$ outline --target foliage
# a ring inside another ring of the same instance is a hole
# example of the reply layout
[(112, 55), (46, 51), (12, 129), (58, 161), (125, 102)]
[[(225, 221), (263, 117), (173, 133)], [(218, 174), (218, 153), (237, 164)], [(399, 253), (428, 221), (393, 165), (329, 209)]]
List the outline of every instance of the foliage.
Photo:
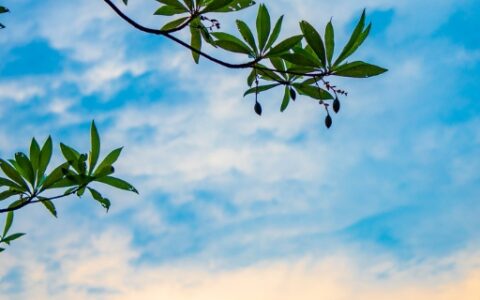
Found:
[[(23, 233), (8, 234), (14, 218), (14, 212), (28, 205), (40, 203), (55, 217), (57, 217), (57, 211), (53, 201), (75, 194), (80, 197), (88, 190), (93, 199), (108, 211), (111, 204), (110, 200), (106, 198), (98, 191), (91, 186), (95, 182), (119, 189), (139, 193), (130, 183), (111, 175), (114, 173), (114, 164), (120, 156), (122, 148), (118, 148), (112, 151), (101, 160), (99, 160), (101, 143), (96, 125), (92, 121), (90, 134), (91, 138), (91, 146), (88, 154), (84, 154), (60, 142), (60, 148), (64, 161), (54, 168), (49, 167), (52, 155), (52, 140), (49, 136), (41, 147), (35, 138), (32, 139), (28, 155), (21, 152), (16, 153), (13, 158), (8, 160), (0, 159), (0, 168), (5, 177), (0, 177), (0, 203), (9, 202), (0, 209), (0, 213), (7, 213), (3, 232), (0, 237), (0, 242), (8, 245), (14, 240), (24, 235)], [(0, 253), (4, 250), (1, 246)]]
[[(259, 101), (259, 94), (279, 87), (284, 92), (279, 109), (283, 112), (301, 95), (318, 101), (326, 111), (325, 124), (328, 129), (332, 126), (333, 120), (330, 111), (330, 106), (336, 114), (341, 109), (340, 96), (348, 96), (347, 92), (327, 81), (328, 77), (368, 78), (385, 73), (386, 69), (361, 61), (348, 61), (368, 37), (371, 29), (371, 24), (366, 25), (366, 15), (364, 10), (348, 41), (341, 51), (336, 51), (335, 31), (331, 20), (321, 31), (303, 19), (299, 24), (299, 33), (279, 41), (281, 34), (284, 16), (280, 16), (274, 23), (265, 4), (259, 4), (254, 26), (249, 26), (244, 20), (236, 20), (237, 35), (220, 31), (222, 26), (219, 20), (211, 17), (212, 14), (233, 13), (256, 5), (254, 0), (156, 0), (161, 5), (153, 14), (168, 18), (159, 30), (143, 26), (126, 15), (110, 0), (103, 0), (119, 16), (136, 29), (151, 34), (163, 36), (190, 50), (194, 61), (198, 64), (202, 57), (222, 66), (233, 69), (251, 69), (247, 78), (247, 89), (243, 96), (255, 95), (254, 111), (262, 116), (262, 107)], [(60, 142), (60, 148), (65, 161), (54, 168), (49, 168), (52, 151), (52, 140), (49, 136), (41, 148), (34, 137), (31, 142), (29, 155), (20, 152), (15, 154), (14, 158), (7, 160), (0, 159), (0, 168), (6, 177), (0, 177), (0, 203), (10, 203), (0, 209), (0, 213), (6, 214), (4, 229), (0, 236), (0, 245), (9, 243), (25, 235), (22, 233), (9, 234), (14, 218), (14, 212), (28, 205), (40, 202), (53, 216), (58, 217), (54, 201), (75, 194), (80, 197), (88, 190), (94, 200), (98, 202), (108, 211), (111, 202), (90, 185), (94, 182), (125, 190), (138, 193), (132, 185), (121, 179), (111, 176), (114, 172), (113, 165), (119, 157), (122, 148), (114, 149), (99, 164), (100, 140), (95, 123), (91, 124), (91, 148), (89, 154), (84, 154)], [(250, 61), (237, 64), (219, 59), (203, 51), (205, 46), (245, 57)], [(172, 34), (184, 29), (189, 30), (190, 38), (187, 43)], [(0, 14), (8, 12), (7, 8), (0, 6)], [(61, 190), (61, 193), (51, 196), (54, 190)], [(129, 0), (121, 0), (126, 6)], [(0, 29), (6, 27), (0, 23)], [(5, 249), (0, 246), (0, 253)]]
[[(311, 98), (319, 102), (326, 110), (325, 124), (329, 129), (332, 124), (330, 106), (336, 114), (341, 108), (339, 96), (348, 96), (347, 92), (328, 82), (325, 78), (333, 76), (356, 78), (366, 78), (380, 75), (388, 70), (362, 61), (347, 61), (369, 36), (371, 24), (366, 25), (365, 9), (348, 41), (336, 57), (335, 54), (335, 31), (331, 20), (321, 32), (305, 20), (301, 21), (299, 34), (278, 41), (281, 34), (284, 16), (280, 16), (273, 24), (268, 8), (263, 4), (258, 5), (255, 28), (251, 28), (247, 23), (241, 20), (235, 20), (239, 36), (219, 31), (221, 27), (220, 21), (209, 16), (214, 13), (230, 13), (248, 8), (256, 4), (254, 0), (156, 0), (161, 5), (153, 14), (169, 18), (159, 31), (144, 27), (131, 19), (113, 4), (112, 0), (104, 0), (117, 14), (134, 27), (147, 33), (163, 35), (191, 50), (193, 59), (197, 63), (203, 57), (226, 67), (236, 69), (252, 69), (247, 79), (248, 88), (243, 96), (255, 95), (254, 110), (258, 115), (262, 115), (262, 107), (259, 101), (259, 94), (275, 88), (282, 88), (283, 92), (280, 108), (282, 112), (300, 95)], [(251, 61), (241, 64), (234, 64), (217, 59), (201, 50), (205, 44), (217, 49), (245, 56)], [(171, 34), (189, 27), (190, 35), (190, 43), (185, 43)], [(129, 3), (124, 0), (125, 6)]]

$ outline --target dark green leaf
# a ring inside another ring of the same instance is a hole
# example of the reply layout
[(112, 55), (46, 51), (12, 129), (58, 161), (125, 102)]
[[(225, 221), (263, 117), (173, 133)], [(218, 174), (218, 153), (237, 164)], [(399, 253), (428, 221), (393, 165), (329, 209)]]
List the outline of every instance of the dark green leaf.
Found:
[(328, 65), (330, 66), (331, 64), (334, 52), (335, 45), (334, 36), (334, 30), (331, 20), (327, 25), (325, 31), (325, 37), (326, 53)]
[(326, 67), (326, 63), (325, 48), (323, 41), (320, 35), (312, 25), (305, 21), (301, 21), (300, 24), (301, 29), (309, 46), (311, 47), (316, 54), (318, 58), (321, 62), (322, 63), (322, 67)]
[(45, 199), (40, 199), (42, 200), (41, 202), (54, 217), (57, 218), (57, 212), (54, 203), (52, 201)]
[(275, 43), (279, 36), (281, 31), (283, 20), (284, 17), (282, 15), (277, 21), (272, 32), (272, 33), (269, 38), (265, 47), (265, 49), (268, 49)]
[(30, 160), (33, 168), (35, 172), (37, 171), (39, 167), (40, 157), (40, 147), (38, 143), (34, 137), (31, 142), (30, 149)]
[(267, 56), (272, 57), (283, 53), (286, 52), (291, 49), (303, 39), (303, 35), (297, 35), (286, 39), (275, 46), (268, 52)]
[(125, 5), (128, 5), (128, 0), (122, 0)]
[(51, 187), (56, 183), (62, 179), (67, 172), (69, 167), (70, 166), (68, 162), (67, 162), (55, 168), (48, 176), (47, 176), (42, 185), (42, 191), (47, 189)]
[(262, 52), (265, 48), (268, 38), (269, 37), (271, 28), (270, 29), (271, 24), (269, 12), (264, 4), (260, 4), (256, 21), (258, 39), (259, 49)]
[(98, 179), (96, 181), (109, 185), (116, 188), (133, 192), (138, 194), (138, 191), (129, 183), (121, 179), (114, 177), (110, 176), (106, 176)]
[(18, 152), (15, 155), (15, 159), (17, 163), (18, 168), (17, 169), (22, 176), (33, 186), (35, 185), (35, 176), (33, 168), (31, 163), (27, 156), (24, 153)]
[(96, 126), (94, 121), (92, 121), (90, 134), (91, 136), (91, 150), (89, 160), (89, 174), (93, 174), (92, 173), (98, 161), (99, 156), (101, 147), (100, 137)]
[(258, 52), (258, 48), (257, 48), (253, 34), (250, 29), (246, 23), (240, 20), (238, 20), (236, 21), (237, 27), (243, 38), (254, 51), (256, 55)]
[[(159, 2), (166, 5), (174, 7), (178, 9), (180, 9), (186, 12), (189, 10), (189, 9), (180, 2), (177, 0), (156, 0)], [(190, 0), (189, 2), (191, 2)]]
[(11, 242), (25, 235), (25, 233), (15, 233), (17, 234), (13, 234), (7, 237), (3, 237), (2, 242), (3, 242), (9, 245), (10, 243)]
[(308, 54), (302, 53), (302, 55), (298, 53), (288, 53), (281, 55), (281, 58), (295, 65), (310, 67), (314, 68), (314, 67), (318, 66), (317, 62), (312, 59)]
[(88, 188), (93, 198), (101, 204), (107, 211), (107, 213), (109, 209), (111, 204), (109, 200), (103, 197), (99, 192), (92, 188)]
[(388, 70), (374, 65), (373, 65), (360, 61), (356, 61), (354, 62), (346, 64), (334, 69), (334, 75), (339, 76), (345, 77), (362, 78), (366, 78), (376, 76), (382, 74)]
[(246, 54), (254, 56), (250, 49), (244, 47), (234, 42), (229, 41), (225, 40), (217, 40), (216, 42), (215, 40), (215, 45), (225, 50), (236, 53)]
[(49, 136), (42, 147), (40, 154), (39, 166), (38, 171), (37, 184), (42, 179), (49, 163), (52, 155), (52, 140), (50, 136)]
[(2, 201), (11, 197), (15, 195), (20, 195), (22, 192), (15, 190), (5, 190), (7, 191), (0, 192), (0, 201)]
[[(334, 65), (335, 66), (339, 64), (344, 61), (347, 57), (353, 53), (352, 49), (354, 48), (356, 44), (359, 46), (358, 43), (360, 37), (364, 31), (365, 22), (366, 14), (365, 10), (363, 10), (361, 17), (354, 30), (349, 40), (342, 51), (338, 58), (335, 60)], [(366, 34), (364, 38), (365, 40), (366, 36)]]
[[(254, 51), (249, 48), (245, 43), (238, 38), (230, 34), (222, 32), (216, 32), (211, 34), (218, 40), (214, 43), (220, 47), (230, 51), (248, 54), (253, 55)], [(231, 49), (226, 49), (221, 45), (230, 45)]]
[(257, 73), (255, 69), (252, 69), (252, 70), (247, 78), (247, 82), (248, 86), (252, 86), (253, 82), (255, 82), (256, 77)]
[[(200, 26), (200, 22), (199, 21), (195, 22), (194, 22), (190, 28), (191, 36), (191, 47), (199, 51), (201, 50), (202, 44), (201, 30), (199, 27), (195, 27), (196, 24), (196, 26)], [(198, 52), (192, 50), (191, 52), (194, 60), (197, 64), (199, 63), (200, 55)]]
[(327, 91), (319, 87), (305, 84), (300, 84), (294, 83), (296, 84), (293, 84), (296, 89), (300, 94), (308, 96), (315, 99), (322, 100), (329, 100), (333, 99), (333, 96)]
[(275, 87), (281, 85), (277, 83), (278, 84), (261, 85), (262, 86), (254, 87), (249, 89), (244, 93), (244, 97), (248, 95), (256, 93), (260, 93), (271, 89)]
[(288, 106), (290, 101), (290, 90), (288, 86), (285, 86), (284, 97), (280, 109), (283, 113)]
[(207, 5), (203, 11), (203, 13), (212, 12), (223, 8), (227, 6), (233, 2), (235, 0), (213, 0)]
[(21, 176), (18, 171), (7, 162), (2, 159), (0, 159), (0, 166), (2, 170), (5, 174), (6, 175), (15, 182), (19, 184), (24, 190), (28, 190), (28, 187), (26, 183)]
[(0, 13), (5, 13), (10, 11), (6, 8), (7, 7), (2, 6), (0, 6)]
[(0, 186), (5, 186), (17, 189), (18, 190), (22, 190), (23, 188), (16, 183), (8, 179), (1, 177), (0, 178)]
[(189, 17), (182, 17), (184, 18), (180, 18), (167, 23), (160, 29), (166, 31), (175, 29), (182, 25), (188, 20), (189, 20)]
[[(75, 162), (79, 159), (80, 155), (77, 151), (70, 147), (62, 143), (60, 143), (61, 152), (66, 160), (71, 163)], [(75, 165), (74, 167), (76, 167)]]
[(10, 229), (12, 225), (14, 217), (14, 213), (13, 211), (9, 211), (7, 214), (7, 215), (6, 219), (2, 236), (5, 237)]
[(118, 148), (109, 153), (99, 165), (94, 173), (95, 177), (97, 175), (99, 171), (102, 171), (102, 169), (108, 166), (112, 166), (117, 160), (120, 155), (123, 148)]
[[(238, 11), (249, 7), (253, 5), (255, 5), (255, 1), (251, 0), (234, 0), (228, 5), (221, 8), (215, 10), (215, 12), (220, 13)], [(215, 0), (202, 0), (202, 4), (203, 3), (208, 5)], [(203, 10), (202, 13), (204, 12)]]
[(173, 15), (185, 13), (186, 11), (185, 9), (181, 9), (173, 6), (169, 6), (167, 5), (161, 7), (155, 11), (154, 15), (173, 16)]

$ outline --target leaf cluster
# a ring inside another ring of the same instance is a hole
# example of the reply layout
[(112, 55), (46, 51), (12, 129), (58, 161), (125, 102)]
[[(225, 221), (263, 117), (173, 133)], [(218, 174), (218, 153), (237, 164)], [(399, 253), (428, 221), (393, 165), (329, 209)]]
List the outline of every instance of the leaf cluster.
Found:
[(221, 25), (220, 21), (209, 16), (212, 13), (228, 13), (238, 11), (256, 5), (253, 0), (155, 0), (161, 4), (154, 14), (174, 18), (161, 26), (161, 32), (169, 34), (188, 27), (190, 31), (190, 43), (186, 45), (191, 51), (194, 60), (197, 64), (202, 56), (221, 64), (223, 63), (202, 51), (203, 45), (207, 44), (215, 48), (235, 54), (245, 55), (251, 62), (242, 65), (222, 64), (231, 68), (251, 68), (247, 81), (249, 88), (245, 91), (244, 96), (255, 94), (255, 110), (257, 114), (262, 115), (262, 108), (258, 100), (259, 94), (278, 87), (283, 88), (283, 96), (280, 107), (282, 112), (300, 95), (316, 100), (325, 107), (327, 114), (325, 121), (327, 127), (331, 127), (332, 121), (329, 110), (331, 106), (337, 114), (340, 109), (339, 96), (346, 96), (347, 92), (330, 83), (326, 78), (330, 76), (357, 78), (367, 78), (379, 75), (387, 71), (387, 69), (362, 61), (348, 61), (365, 41), (371, 30), (371, 23), (366, 25), (366, 14), (364, 10), (347, 43), (337, 51), (336, 47), (334, 26), (330, 20), (321, 31), (303, 19), (299, 24), (300, 33), (280, 40), (284, 16), (280, 16), (274, 23), (265, 4), (259, 4), (255, 22), (252, 27), (242, 20), (236, 20), (237, 35), (220, 31)]
[[(111, 175), (115, 172), (114, 165), (121, 153), (122, 148), (118, 148), (112, 151), (100, 160), (101, 140), (95, 122), (92, 120), (90, 134), (90, 153), (82, 153), (70, 146), (60, 143), (60, 148), (64, 161), (57, 166), (50, 168), (53, 146), (52, 140), (49, 136), (41, 147), (34, 137), (31, 142), (28, 154), (21, 152), (16, 153), (13, 158), (8, 160), (0, 159), (0, 168), (4, 176), (0, 176), (0, 203), (8, 202), (0, 211), (0, 213), (7, 213), (6, 221), (0, 243), (8, 243), (24, 235), (20, 234), (7, 235), (12, 224), (15, 211), (33, 203), (41, 203), (53, 216), (57, 218), (57, 211), (53, 201), (75, 194), (80, 197), (88, 190), (94, 200), (107, 210), (110, 208), (111, 202), (90, 185), (98, 183), (119, 189), (139, 193), (130, 183)], [(58, 190), (62, 191), (55, 196), (46, 196)]]

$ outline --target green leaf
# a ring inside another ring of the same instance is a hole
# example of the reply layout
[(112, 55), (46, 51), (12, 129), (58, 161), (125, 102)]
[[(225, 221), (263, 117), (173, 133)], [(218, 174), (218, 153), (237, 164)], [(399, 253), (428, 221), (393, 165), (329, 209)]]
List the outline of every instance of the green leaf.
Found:
[(238, 38), (230, 34), (222, 32), (215, 32), (211, 34), (217, 39), (215, 42), (216, 45), (226, 50), (234, 52), (248, 54), (253, 56), (254, 55), (254, 51), (247, 46), (249, 45), (247, 45)]
[(189, 10), (192, 10), (194, 5), (193, 2), (193, 0), (183, 0), (184, 4), (185, 3)]
[(98, 173), (95, 174), (95, 178), (99, 178), (104, 177), (110, 175), (114, 173), (114, 167), (112, 166), (106, 166), (101, 169), (101, 171), (99, 168)]
[(291, 49), (303, 39), (303, 35), (297, 35), (286, 39), (275, 46), (267, 53), (267, 56), (272, 57), (283, 53), (286, 52)]
[(318, 66), (317, 62), (315, 61), (307, 55), (303, 55), (296, 53), (288, 53), (281, 55), (281, 58), (295, 65), (303, 66), (308, 67), (313, 67), (311, 68)]
[(281, 31), (284, 16), (282, 15), (277, 21), (275, 25), (271, 35), (270, 36), (265, 47), (265, 49), (269, 49), (275, 43), (279, 36)]
[(331, 66), (331, 64), (334, 52), (335, 45), (334, 36), (334, 30), (331, 20), (327, 25), (325, 31), (325, 37), (326, 53), (328, 65)]
[(388, 70), (371, 64), (360, 61), (356, 61), (349, 63), (345, 64), (334, 69), (334, 75), (343, 77), (362, 78), (366, 78), (376, 76), (382, 74)]
[(292, 85), (296, 88), (296, 89), (301, 95), (305, 95), (315, 99), (322, 100), (330, 100), (334, 98), (329, 92), (319, 87), (306, 84), (300, 84), (296, 83)]
[(312, 48), (316, 55), (320, 60), (322, 65), (322, 67), (326, 67), (326, 63), (325, 48), (323, 41), (320, 35), (312, 25), (305, 21), (301, 21), (300, 25), (302, 32), (304, 35), (308, 45)]
[(1, 6), (0, 7), (0, 13), (5, 13), (9, 12), (9, 9), (5, 8), (7, 7)]
[(125, 5), (128, 5), (128, 0), (122, 0)]
[(172, 16), (177, 14), (181, 14), (187, 12), (187, 10), (172, 6), (166, 5), (164, 6), (162, 6), (155, 11), (154, 15)]
[(5, 237), (2, 239), (2, 243), (3, 242), (9, 245), (10, 243), (11, 242), (25, 235), (25, 233), (15, 233), (17, 234), (13, 234), (7, 237)]
[(42, 186), (41, 191), (45, 190), (51, 187), (56, 183), (62, 179), (68, 171), (70, 164), (67, 162), (63, 164), (54, 169), (46, 178), (42, 184)]
[[(186, 6), (182, 4), (182, 3), (177, 0), (156, 0), (160, 3), (180, 9), (184, 10), (186, 13), (189, 9), (187, 7), (188, 5)], [(191, 2), (190, 0), (189, 2)]]
[[(0, 248), (0, 253), (4, 251), (6, 249), (4, 248)], [(0, 25), (1, 27), (1, 23)]]
[(15, 195), (20, 195), (22, 192), (15, 190), (5, 190), (7, 191), (0, 192), (0, 201), (2, 201), (11, 197)]
[[(235, 0), (228, 4), (228, 5), (221, 8), (215, 10), (215, 12), (220, 13), (230, 12), (237, 11), (244, 9), (256, 4), (255, 1), (251, 0)], [(215, 0), (202, 0), (200, 4), (207, 4), (207, 5), (213, 2)], [(206, 11), (202, 10), (202, 13)], [(197, 3), (198, 5), (198, 0)]]
[(89, 174), (93, 174), (92, 173), (98, 161), (99, 156), (101, 147), (100, 137), (96, 126), (94, 121), (92, 121), (90, 134), (91, 136), (91, 150), (89, 158)]
[(0, 160), (0, 166), (2, 170), (5, 174), (6, 175), (15, 182), (19, 184), (25, 191), (29, 189), (26, 183), (21, 176), (18, 171), (7, 162), (5, 160), (1, 159)]
[(108, 176), (96, 179), (97, 182), (100, 182), (111, 186), (120, 189), (133, 192), (138, 194), (138, 191), (129, 183), (121, 179), (115, 177), (109, 176)]
[[(70, 147), (62, 143), (60, 143), (60, 145), (61, 151), (65, 159), (72, 164), (78, 160), (80, 156), (80, 155), (77, 151)], [(74, 167), (76, 167), (75, 165)]]
[(165, 24), (161, 29), (162, 30), (166, 31), (175, 29), (182, 25), (183, 24), (188, 20), (191, 18), (187, 17), (184, 17), (172, 21)]
[(57, 218), (57, 212), (54, 203), (51, 201), (50, 200), (41, 198), (42, 201), (41, 202), (52, 215), (56, 218)]
[(237, 43), (231, 41), (225, 40), (217, 40), (216, 42), (215, 40), (215, 45), (225, 50), (236, 53), (246, 54), (254, 56), (253, 55), (253, 54), (249, 48), (245, 48), (245, 47)]
[(255, 69), (252, 69), (252, 70), (247, 78), (247, 82), (248, 86), (252, 86), (252, 85), (256, 78), (257, 73)]
[(269, 38), (271, 27), (270, 29), (271, 24), (269, 12), (264, 4), (261, 4), (259, 7), (258, 13), (256, 21), (258, 39), (259, 49), (262, 52), (265, 48), (267, 42), (268, 36)]
[(34, 137), (31, 142), (30, 149), (30, 160), (33, 168), (36, 173), (39, 167), (40, 157), (40, 147), (37, 141), (36, 141)]
[(278, 84), (274, 84), (264, 85), (258, 86), (258, 88), (254, 87), (249, 89), (244, 93), (244, 97), (250, 94), (259, 93), (269, 90), (275, 87), (281, 85), (277, 83)]
[(334, 61), (334, 66), (336, 66), (342, 62), (349, 56), (359, 47), (361, 43), (359, 43), (359, 42), (362, 37), (360, 36), (363, 36), (363, 41), (368, 35), (369, 29), (368, 27), (368, 31), (363, 31), (365, 24), (366, 12), (367, 11), (363, 10), (361, 17), (354, 30), (349, 40), (342, 51), (338, 58)]
[(1, 177), (0, 178), (0, 186), (5, 186), (19, 190), (23, 190), (23, 188), (16, 183), (8, 179)]
[[(201, 25), (197, 18), (196, 21), (192, 22), (192, 26), (190, 26), (191, 38), (191, 47), (195, 49), (200, 51), (202, 47), (202, 39), (201, 32), (200, 28), (195, 27), (194, 25), (199, 26)], [(193, 58), (196, 64), (198, 64), (200, 59), (200, 55), (199, 53), (195, 51), (191, 51), (192, 55)]]
[(250, 48), (254, 50), (255, 54), (258, 54), (258, 49), (256, 43), (255, 44), (255, 39), (252, 32), (246, 23), (240, 20), (236, 20), (237, 27), (244, 40), (247, 42), (250, 47)]
[(203, 13), (212, 12), (223, 8), (227, 6), (233, 2), (235, 0), (213, 0), (207, 5), (203, 11)]
[(90, 188), (88, 188), (93, 198), (97, 201), (108, 211), (111, 205), (111, 202), (107, 199), (102, 196), (99, 192), (94, 189), (89, 187)]
[(50, 136), (49, 136), (42, 147), (40, 154), (39, 166), (38, 170), (37, 185), (43, 177), (46, 170), (50, 161), (52, 154), (52, 140)]
[(117, 160), (120, 155), (123, 148), (117, 148), (109, 153), (99, 165), (94, 173), (94, 176), (97, 176), (100, 171), (102, 171), (102, 169), (108, 166), (112, 166)]
[(290, 100), (290, 91), (288, 86), (285, 86), (284, 98), (283, 99), (280, 110), (282, 111), (280, 112), (284, 112), (287, 107), (288, 107)]
[(7, 215), (6, 219), (2, 236), (5, 237), (10, 229), (12, 225), (14, 217), (14, 213), (13, 211), (9, 211), (7, 214)]
[(18, 152), (15, 155), (15, 159), (17, 163), (18, 168), (17, 169), (22, 176), (29, 182), (30, 182), (33, 187), (35, 184), (35, 176), (33, 168), (31, 163), (27, 156), (24, 153)]

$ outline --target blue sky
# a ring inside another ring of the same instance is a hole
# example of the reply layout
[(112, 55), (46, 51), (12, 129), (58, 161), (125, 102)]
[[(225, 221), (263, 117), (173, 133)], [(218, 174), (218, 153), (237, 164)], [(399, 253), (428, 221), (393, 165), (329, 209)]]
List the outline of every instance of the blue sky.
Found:
[[(173, 299), (319, 299), (385, 299), (477, 299), (480, 294), (480, 239), (478, 234), (480, 209), (480, 105), (478, 99), (480, 72), (480, 6), (477, 0), (365, 1), (264, 1), (274, 17), (286, 13), (285, 35), (299, 32), (297, 22), (303, 18), (322, 28), (332, 16), (338, 43), (344, 43), (364, 7), (373, 23), (373, 33), (355, 57), (386, 67), (391, 71), (379, 77), (365, 80), (331, 79), (349, 92), (331, 130), (323, 128), (323, 111), (309, 99), (300, 99), (284, 113), (279, 112), (281, 96), (274, 92), (263, 95), (264, 117), (255, 116), (252, 98), (242, 99), (247, 73), (227, 70), (207, 62), (194, 65), (188, 52), (161, 38), (138, 33), (113, 14), (102, 1), (60, 1), (5, 0), (3, 4), (12, 10), (0, 20), (8, 27), (0, 33), (0, 155), (4, 158), (25, 150), (32, 135), (43, 141), (50, 133), (54, 139), (87, 150), (89, 124), (94, 118), (103, 138), (103, 150), (126, 146), (116, 171), (140, 189), (140, 196), (113, 191), (105, 192), (114, 203), (108, 215), (88, 197), (58, 203), (59, 219), (52, 219), (42, 207), (31, 207), (17, 214), (14, 229), (29, 233), (1, 255), (0, 290), (7, 299), (122, 299), (158, 299), (158, 294)], [(133, 1), (125, 11), (148, 25), (159, 27), (164, 20), (152, 16), (156, 1)], [(252, 22), (255, 8), (236, 15)], [(222, 17), (224, 30), (233, 28), (233, 17)]]

